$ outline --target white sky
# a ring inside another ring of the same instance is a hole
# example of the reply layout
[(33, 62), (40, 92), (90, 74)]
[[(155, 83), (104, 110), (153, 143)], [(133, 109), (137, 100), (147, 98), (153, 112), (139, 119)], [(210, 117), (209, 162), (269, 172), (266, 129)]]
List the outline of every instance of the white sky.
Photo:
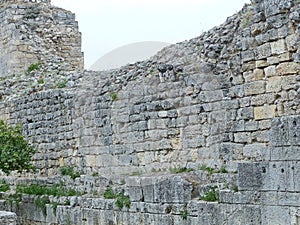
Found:
[(226, 18), (231, 15), (242, 9), (243, 5), (251, 0), (83, 0), (52, 0), (52, 4), (71, 11), (76, 14), (76, 19), (79, 23), (79, 29), (82, 33), (82, 46), (85, 56), (85, 67), (88, 68), (98, 59), (105, 54), (118, 47), (135, 42), (146, 41), (159, 41), (173, 43), (179, 42), (199, 36), (202, 32), (225, 22)]

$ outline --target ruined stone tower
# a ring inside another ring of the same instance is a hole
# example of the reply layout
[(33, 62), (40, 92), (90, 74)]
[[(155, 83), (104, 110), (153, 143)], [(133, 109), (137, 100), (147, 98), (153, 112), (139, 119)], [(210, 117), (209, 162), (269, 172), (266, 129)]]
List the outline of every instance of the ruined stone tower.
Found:
[(0, 77), (4, 76), (23, 73), (31, 64), (39, 62), (63, 61), (67, 63), (70, 71), (82, 71), (84, 66), (83, 57), (81, 50), (81, 35), (78, 29), (78, 25), (75, 19), (75, 15), (69, 11), (58, 8), (51, 5), (51, 0), (1, 0), (0, 3), (0, 56)]

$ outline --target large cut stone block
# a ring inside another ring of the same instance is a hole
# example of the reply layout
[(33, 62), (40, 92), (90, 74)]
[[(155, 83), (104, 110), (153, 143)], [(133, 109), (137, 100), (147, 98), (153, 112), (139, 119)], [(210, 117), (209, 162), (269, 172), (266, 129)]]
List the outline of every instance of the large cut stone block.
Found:
[(255, 107), (254, 110), (254, 116), (255, 120), (260, 120), (274, 118), (275, 116), (276, 105), (264, 105), (266, 106)]
[(238, 175), (239, 173), (238, 180), (238, 184), (239, 190), (258, 190), (262, 189), (263, 185), (263, 172), (264, 174), (266, 169), (265, 168), (269, 165), (266, 163), (242, 163), (238, 164)]

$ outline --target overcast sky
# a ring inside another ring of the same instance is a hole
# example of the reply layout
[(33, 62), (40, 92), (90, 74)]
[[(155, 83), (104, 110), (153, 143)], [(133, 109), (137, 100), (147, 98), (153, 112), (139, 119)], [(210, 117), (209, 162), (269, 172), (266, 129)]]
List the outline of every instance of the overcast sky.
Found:
[(143, 41), (158, 41), (174, 43), (186, 40), (198, 36), (205, 31), (224, 22), (227, 18), (241, 9), (245, 3), (249, 3), (251, 0), (83, 0), (52, 0), (52, 4), (69, 10), (76, 13), (76, 19), (79, 23), (79, 28), (82, 33), (83, 49), (85, 56), (85, 67), (88, 68), (100, 57), (114, 49), (127, 44)]

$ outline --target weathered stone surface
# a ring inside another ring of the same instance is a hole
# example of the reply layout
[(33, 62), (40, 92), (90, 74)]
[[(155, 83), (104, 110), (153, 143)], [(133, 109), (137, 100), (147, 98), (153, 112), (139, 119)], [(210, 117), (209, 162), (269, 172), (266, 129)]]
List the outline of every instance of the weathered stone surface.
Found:
[(0, 211), (0, 224), (5, 225), (16, 225), (17, 223), (17, 217), (15, 213), (11, 212)]
[[(5, 71), (0, 79), (0, 117), (12, 125), (22, 123), (25, 137), (38, 149), (32, 160), (39, 171), (33, 179), (10, 177), (9, 184), (40, 182), (48, 185), (62, 181), (67, 186), (86, 193), (82, 196), (68, 198), (49, 198), (60, 203), (55, 213), (51, 204), (46, 205), (47, 217), (35, 207), (33, 196), (23, 196), (20, 208), (12, 207), (4, 200), (0, 201), (0, 209), (14, 211), (29, 224), (34, 221), (44, 224), (190, 224), (226, 224), (230, 225), (251, 224), (299, 224), (299, 148), (300, 144), (299, 123), (299, 80), (299, 28), (298, 24), (299, 2), (287, 0), (253, 0), (251, 5), (246, 5), (242, 11), (228, 18), (222, 26), (214, 28), (193, 39), (167, 47), (147, 61), (134, 63), (115, 70), (98, 72), (80, 71), (83, 65), (80, 47), (80, 35), (73, 14), (51, 6), (49, 0), (27, 1), (23, 0), (1, 1), (0, 20), (2, 29), (0, 33), (1, 61), (1, 70)], [(119, 209), (115, 199), (103, 199), (103, 193), (110, 185), (114, 190), (129, 196), (131, 201), (130, 207)], [(68, 177), (59, 178), (60, 166), (71, 166), (83, 174), (73, 181)], [(198, 199), (211, 189), (220, 192), (220, 202), (209, 203)], [(5, 35), (19, 36), (28, 33), (33, 37), (32, 41), (25, 37), (18, 42), (13, 38), (9, 40), (11, 48), (7, 49), (3, 44), (7, 40)], [(43, 62), (39, 70), (25, 74), (28, 65), (38, 60)], [(26, 19), (27, 11), (32, 12), (38, 20)], [(191, 167), (195, 171), (174, 174), (169, 171), (188, 171)], [(13, 69), (20, 72), (20, 76), (11, 76)], [(9, 54), (15, 54), (11, 61), (6, 58)], [(1, 197), (6, 198), (8, 194), (2, 192)], [(238, 178), (238, 184), (234, 175), (236, 170)], [(62, 205), (67, 199), (70, 205)], [(62, 40), (57, 37), (61, 32)], [(62, 47), (58, 52), (55, 47)]]
[(259, 107), (255, 107), (254, 110), (254, 116), (255, 120), (259, 120), (273, 118), (275, 117), (275, 112), (276, 106), (274, 105), (264, 105), (266, 106)]

